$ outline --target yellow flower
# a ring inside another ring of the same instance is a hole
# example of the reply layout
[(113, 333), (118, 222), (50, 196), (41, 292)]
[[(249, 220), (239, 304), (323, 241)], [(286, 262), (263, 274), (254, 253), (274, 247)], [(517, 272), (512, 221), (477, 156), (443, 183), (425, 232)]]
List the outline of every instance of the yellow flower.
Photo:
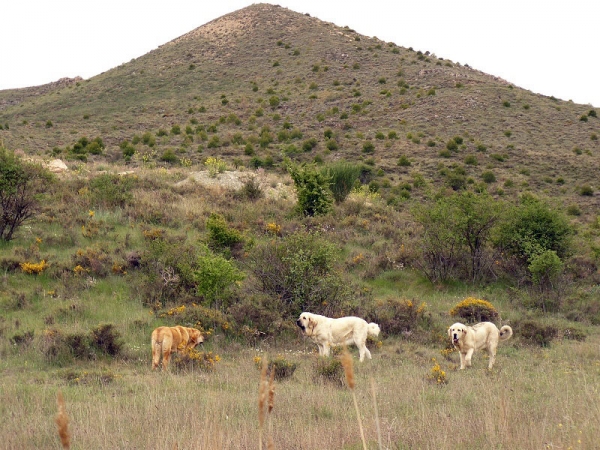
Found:
[(94, 217), (95, 213), (93, 210), (89, 210), (88, 214), (90, 218)]

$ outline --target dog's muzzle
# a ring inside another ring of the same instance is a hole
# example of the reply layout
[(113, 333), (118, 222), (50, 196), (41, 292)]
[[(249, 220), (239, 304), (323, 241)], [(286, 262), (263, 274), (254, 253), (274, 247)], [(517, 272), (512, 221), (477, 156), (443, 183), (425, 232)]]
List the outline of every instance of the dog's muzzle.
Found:
[(301, 328), (304, 332), (305, 328), (304, 326), (303, 326), (301, 321), (299, 320), (296, 321), (297, 326)]
[(453, 343), (456, 344), (459, 342), (458, 336), (459, 335), (455, 334), (453, 336)]

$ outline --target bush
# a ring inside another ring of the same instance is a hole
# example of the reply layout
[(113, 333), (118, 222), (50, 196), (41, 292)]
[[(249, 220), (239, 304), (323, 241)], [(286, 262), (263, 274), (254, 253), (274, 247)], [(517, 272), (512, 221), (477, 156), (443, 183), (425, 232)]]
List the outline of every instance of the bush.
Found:
[(91, 180), (90, 185), (90, 190), (92, 201), (96, 206), (109, 208), (114, 207), (118, 207), (122, 208), (128, 205), (133, 199), (132, 190), (135, 184), (135, 179), (131, 177), (107, 174), (103, 174)]
[(120, 354), (124, 344), (119, 333), (113, 324), (102, 324), (91, 330), (90, 335), (91, 345), (101, 353), (114, 357)]
[(196, 370), (205, 371), (207, 372), (214, 371), (216, 365), (220, 360), (220, 356), (211, 352), (201, 352), (194, 348), (187, 348), (182, 351), (174, 354), (172, 358), (172, 368), (175, 373), (183, 373)]
[(484, 171), (481, 176), (484, 182), (489, 184), (495, 182), (496, 180), (495, 174), (491, 171)]
[[(273, 360), (269, 360), (267, 364), (267, 377), (270, 377), (271, 371), (274, 371), (274, 379), (281, 381), (282, 380), (292, 377), (297, 367), (297, 364), (291, 362), (286, 359), (282, 356), (276, 356)], [(262, 358), (257, 356), (254, 359), (255, 364), (259, 370), (262, 370), (263, 362)]]
[(425, 303), (419, 303), (412, 300), (386, 299), (388, 300), (379, 300), (375, 302), (373, 309), (370, 314), (371, 319), (380, 325), (382, 331), (387, 335), (401, 335), (407, 333), (411, 333), (417, 329), (419, 323), (423, 323), (426, 319), (425, 313), (426, 307)]
[(492, 322), (498, 319), (499, 315), (494, 306), (489, 302), (485, 300), (469, 297), (460, 302), (450, 310), (450, 315), (453, 317), (459, 317), (465, 319), (467, 323), (475, 323), (484, 321), (488, 321)]
[(160, 161), (166, 162), (170, 164), (174, 164), (178, 162), (178, 159), (173, 150), (174, 149), (168, 149), (163, 152), (163, 153), (160, 158)]
[(375, 149), (375, 145), (370, 141), (368, 141), (363, 144), (363, 150), (362, 148), (363, 153), (367, 153), (370, 154), (374, 153)]
[(335, 202), (339, 203), (343, 202), (354, 187), (360, 176), (361, 172), (361, 167), (352, 163), (344, 162), (340, 162), (325, 168), (322, 173), (330, 179), (330, 186)]
[(232, 262), (219, 255), (215, 255), (207, 247), (203, 253), (198, 257), (197, 266), (194, 272), (194, 278), (196, 285), (196, 293), (203, 298), (205, 306), (213, 306), (217, 309), (228, 306), (233, 287), (244, 279), (244, 273), (238, 269)]
[(206, 227), (209, 233), (209, 247), (217, 249), (230, 248), (238, 244), (242, 244), (244, 240), (242, 235), (239, 231), (228, 226), (223, 216), (212, 212), (206, 222)]
[(309, 311), (325, 314), (330, 316), (340, 312), (342, 303), (348, 298), (350, 287), (343, 279), (338, 268), (339, 258), (339, 249), (315, 233), (295, 233), (285, 237), (267, 241), (253, 249), (247, 259), (257, 284), (257, 288), (265, 294), (279, 299), (282, 314), (296, 315), (303, 311)]
[(320, 358), (317, 359), (313, 369), (313, 380), (315, 383), (322, 382), (332, 383), (341, 387), (345, 386), (345, 371), (340, 359), (336, 358)]
[(512, 254), (520, 260), (522, 264), (527, 265), (531, 262), (531, 258), (547, 250), (554, 250), (560, 259), (568, 254), (570, 247), (570, 238), (572, 230), (566, 217), (559, 209), (554, 208), (530, 195), (524, 195), (521, 199), (521, 203), (515, 207), (509, 208), (506, 212), (506, 220), (501, 223), (495, 243), (503, 250)]
[(515, 328), (522, 340), (528, 343), (537, 345), (543, 347), (549, 347), (553, 339), (555, 339), (558, 335), (558, 330), (555, 326), (549, 325), (543, 325), (533, 321), (525, 321), (518, 324)]
[(53, 178), (49, 172), (40, 165), (23, 162), (13, 153), (5, 149), (0, 142), (0, 240), (8, 241), (12, 240), (16, 231), (25, 223), (39, 213), (41, 196), (47, 189)]
[(313, 165), (295, 165), (288, 163), (288, 170), (294, 182), (298, 199), (297, 210), (304, 216), (313, 216), (326, 214), (331, 211), (334, 199), (330, 186), (331, 180), (327, 175), (320, 171)]

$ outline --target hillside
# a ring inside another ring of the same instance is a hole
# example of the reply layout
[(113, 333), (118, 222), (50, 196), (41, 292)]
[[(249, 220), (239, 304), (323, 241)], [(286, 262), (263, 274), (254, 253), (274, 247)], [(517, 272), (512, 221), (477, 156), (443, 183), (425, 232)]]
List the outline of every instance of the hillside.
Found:
[[(71, 440), (72, 448), (254, 448), (263, 440), (266, 448), (520, 448), (595, 448), (600, 424), (597, 397), (600, 381), (600, 222), (598, 212), (599, 118), (590, 107), (536, 95), (498, 78), (423, 51), (359, 35), (355, 31), (276, 6), (257, 4), (214, 20), (138, 58), (88, 80), (64, 79), (42, 86), (0, 92), (0, 371), (3, 381), (0, 409), (3, 449), (56, 448), (59, 437)], [(378, 324), (382, 333), (366, 341), (373, 358), (361, 362), (351, 346), (354, 368), (344, 369), (335, 349), (333, 358), (324, 358), (295, 322), (303, 310), (334, 317), (358, 316)], [(452, 323), (482, 320), (513, 327), (514, 337), (500, 345), (492, 371), (485, 351), (476, 351), (471, 368), (460, 370), (460, 359), (447, 334)], [(152, 370), (150, 335), (159, 326), (197, 327), (206, 343), (173, 355), (169, 374)], [(33, 161), (65, 160), (68, 169), (54, 176)], [(266, 360), (278, 366), (267, 388)], [(333, 199), (334, 191), (342, 186), (348, 196)], [(58, 400), (62, 425), (54, 420)], [(171, 414), (175, 405), (190, 414)], [(29, 217), (13, 229), (15, 217)]]
[[(59, 84), (43, 89), (32, 88), (0, 92), (0, 137), (7, 147), (33, 154), (74, 159), (67, 149), (82, 137), (101, 137), (106, 147), (102, 155), (89, 157), (88, 161), (124, 163), (120, 142), (133, 141), (136, 152), (129, 165), (152, 160), (161, 165), (160, 157), (169, 148), (177, 154), (177, 163), (189, 166), (201, 163), (207, 156), (218, 155), (236, 166), (277, 166), (283, 154), (299, 160), (338, 160), (365, 161), (379, 172), (381, 185), (393, 187), (409, 179), (409, 172), (418, 172), (438, 184), (444, 180), (440, 167), (460, 168), (473, 183), (480, 183), (483, 171), (493, 171), (495, 179), (489, 191), (509, 194), (527, 190), (539, 191), (580, 205), (585, 213), (598, 204), (593, 198), (577, 195), (582, 186), (597, 188), (600, 122), (590, 107), (533, 94), (496, 77), (438, 57), (428, 51), (419, 51), (360, 35), (353, 30), (269, 4), (257, 4), (216, 19), (136, 59), (90, 79)], [(445, 151), (448, 141), (458, 135), (463, 141), (450, 151)], [(396, 164), (402, 154), (411, 160), (410, 171)], [(313, 137), (318, 145), (304, 152), (302, 143)], [(140, 142), (144, 133), (163, 136)], [(261, 135), (266, 129), (269, 136), (265, 144)], [(323, 135), (329, 128), (334, 142)], [(375, 144), (365, 150), (365, 141)]]

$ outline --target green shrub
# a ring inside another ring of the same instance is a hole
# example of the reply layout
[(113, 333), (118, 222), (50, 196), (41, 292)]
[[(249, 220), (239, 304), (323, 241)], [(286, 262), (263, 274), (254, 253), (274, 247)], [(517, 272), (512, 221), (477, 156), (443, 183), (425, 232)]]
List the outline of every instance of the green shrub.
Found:
[(519, 323), (515, 326), (516, 332), (524, 342), (544, 347), (549, 347), (551, 343), (559, 334), (557, 327), (550, 325), (543, 325), (531, 320), (527, 320)]
[(570, 238), (572, 234), (572, 230), (566, 217), (560, 210), (552, 207), (531, 195), (524, 195), (518, 205), (507, 210), (505, 219), (500, 225), (495, 244), (504, 251), (514, 255), (525, 265), (529, 264), (532, 257), (547, 250), (554, 250), (560, 259), (568, 254), (570, 247)]
[(589, 185), (583, 185), (579, 190), (579, 194), (583, 196), (592, 196), (594, 195), (594, 191), (592, 187)]
[(23, 161), (12, 152), (5, 149), (0, 140), (0, 240), (7, 241), (12, 240), (16, 231), (26, 222), (36, 216), (41, 207), (41, 201), (50, 184), (53, 179), (51, 174), (40, 165)]
[(340, 359), (336, 358), (318, 358), (315, 363), (313, 370), (313, 381), (316, 383), (320, 383), (324, 382), (328, 383), (332, 383), (341, 387), (345, 386), (345, 371)]
[(409, 159), (406, 155), (401, 155), (399, 159), (398, 160), (397, 165), (403, 167), (407, 167), (411, 166), (411, 163)]
[(375, 145), (370, 141), (367, 141), (363, 143), (363, 147), (362, 149), (363, 153), (371, 154), (374, 153), (375, 149)]
[(294, 233), (285, 237), (264, 242), (252, 249), (248, 256), (250, 268), (258, 285), (258, 289), (267, 295), (277, 299), (280, 303), (280, 311), (293, 316), (306, 310), (329, 315), (339, 313), (341, 304), (348, 298), (350, 288), (343, 278), (339, 268), (339, 249), (330, 242), (313, 233)]
[(203, 300), (203, 304), (209, 307), (213, 307), (218, 310), (228, 306), (232, 291), (236, 284), (244, 279), (244, 273), (237, 268), (232, 262), (219, 255), (213, 254), (207, 247), (198, 257), (197, 262), (197, 266), (194, 272), (194, 277), (196, 285), (196, 292)]
[(496, 180), (495, 174), (491, 171), (484, 171), (481, 176), (484, 182), (489, 184), (495, 182)]
[(208, 231), (209, 247), (217, 249), (230, 248), (238, 244), (242, 244), (244, 240), (242, 235), (239, 231), (228, 226), (223, 216), (216, 213), (211, 213), (209, 217), (206, 221), (206, 227)]
[(104, 207), (118, 207), (122, 208), (130, 204), (133, 199), (133, 195), (132, 191), (136, 182), (133, 177), (108, 174), (102, 174), (90, 180), (90, 192), (93, 205)]
[(333, 194), (336, 203), (340, 203), (344, 201), (359, 179), (361, 172), (361, 167), (352, 163), (344, 162), (340, 162), (327, 167), (323, 170), (330, 180), (330, 188)]
[(297, 208), (300, 213), (305, 216), (311, 216), (327, 214), (332, 209), (333, 197), (330, 187), (331, 180), (327, 175), (316, 169), (315, 165), (296, 165), (288, 163), (288, 170), (294, 182), (298, 200)]
[(178, 159), (173, 150), (174, 149), (168, 149), (163, 152), (159, 160), (170, 164), (174, 164), (178, 162)]
[[(292, 377), (297, 367), (297, 363), (292, 363), (282, 356), (278, 356), (273, 359), (268, 361), (267, 366), (267, 376), (270, 376), (271, 371), (274, 371), (274, 379), (281, 381)], [(261, 357), (255, 357), (254, 360), (255, 364), (259, 370), (262, 369), (263, 362)]]

